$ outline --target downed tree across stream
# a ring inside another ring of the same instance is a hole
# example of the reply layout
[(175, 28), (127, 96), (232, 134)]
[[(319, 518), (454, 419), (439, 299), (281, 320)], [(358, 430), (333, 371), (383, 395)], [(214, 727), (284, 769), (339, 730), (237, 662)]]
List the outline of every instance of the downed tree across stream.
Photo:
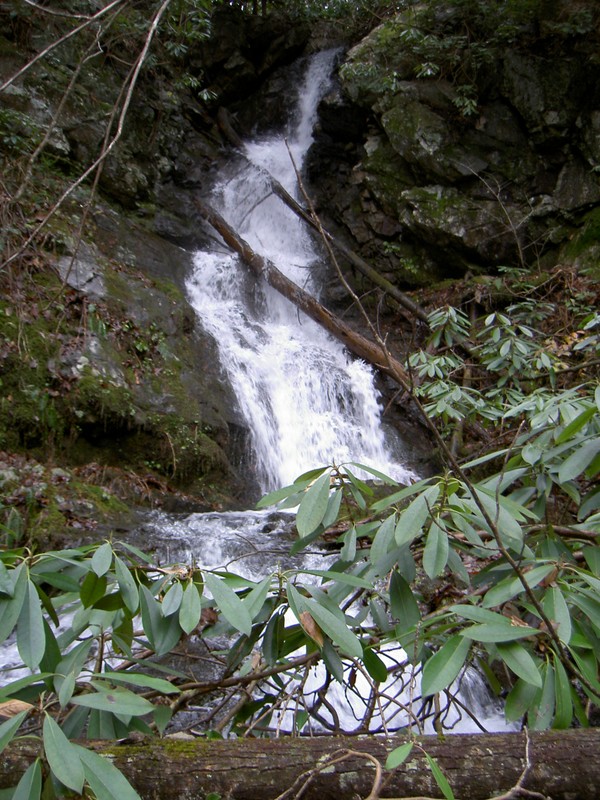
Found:
[[(525, 733), (491, 734), (464, 734), (418, 737), (409, 758), (393, 771), (382, 770), (388, 753), (406, 741), (406, 737), (337, 737), (207, 740), (146, 739), (140, 743), (84, 743), (105, 756), (125, 775), (144, 800), (179, 800), (215, 796), (227, 800), (339, 800), (442, 797), (424, 753), (435, 759), (451, 786), (457, 800), (515, 799), (519, 797), (559, 800), (591, 800), (598, 797), (600, 728)], [(0, 789), (15, 785), (23, 772), (39, 754), (39, 746), (31, 739), (13, 743), (0, 756)]]
[(328, 310), (313, 297), (288, 278), (270, 261), (254, 251), (247, 242), (240, 237), (221, 215), (204, 202), (196, 198), (195, 205), (201, 215), (241, 257), (245, 265), (251, 269), (257, 277), (262, 278), (272, 287), (293, 303), (297, 308), (323, 327), (342, 342), (348, 350), (388, 375), (400, 385), (406, 387), (410, 382), (409, 377), (404, 367), (381, 346), (358, 333)]
[[(307, 209), (303, 208), (285, 188), (282, 184), (273, 177), (268, 171), (251, 162), (254, 169), (260, 170), (273, 193), (278, 197), (301, 219), (312, 228), (325, 236), (328, 242), (358, 270), (374, 284), (384, 291), (395, 303), (407, 310), (418, 319), (427, 324), (428, 318), (426, 311), (388, 280), (357, 254), (337, 238), (317, 224), (315, 220)], [(221, 107), (218, 113), (218, 122), (220, 129), (242, 158), (248, 159), (244, 151), (244, 143), (234, 130), (226, 110)]]

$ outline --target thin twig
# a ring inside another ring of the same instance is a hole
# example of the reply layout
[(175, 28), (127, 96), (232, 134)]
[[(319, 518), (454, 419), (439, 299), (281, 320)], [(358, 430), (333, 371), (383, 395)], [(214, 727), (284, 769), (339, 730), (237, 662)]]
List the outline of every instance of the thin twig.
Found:
[[(47, 213), (19, 249), (8, 258), (2, 266), (6, 266), (22, 254), (37, 236), (56, 212), (79, 185), (103, 163), (121, 138), (125, 121), (141, 69), (161, 19), (171, 0), (164, 0), (152, 20), (145, 39), (144, 45), (136, 61), (131, 76), (122, 109), (119, 115), (117, 129), (113, 137), (97, 158), (63, 193), (59, 199)], [(16, 76), (15, 76), (2, 86), (0, 90), (9, 84)], [(116, 0), (110, 6), (111, 8), (123, 0)], [(86, 26), (79, 26), (78, 30)], [(29, 63), (23, 70), (30, 65)]]

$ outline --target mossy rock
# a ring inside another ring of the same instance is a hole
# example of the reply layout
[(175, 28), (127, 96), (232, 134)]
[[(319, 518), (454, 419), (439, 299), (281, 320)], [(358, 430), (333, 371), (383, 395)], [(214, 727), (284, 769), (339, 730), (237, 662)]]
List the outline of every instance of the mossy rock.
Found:
[(578, 227), (571, 235), (569, 241), (561, 250), (561, 260), (575, 264), (578, 268), (586, 272), (595, 279), (600, 280), (600, 206), (593, 209), (583, 216)]

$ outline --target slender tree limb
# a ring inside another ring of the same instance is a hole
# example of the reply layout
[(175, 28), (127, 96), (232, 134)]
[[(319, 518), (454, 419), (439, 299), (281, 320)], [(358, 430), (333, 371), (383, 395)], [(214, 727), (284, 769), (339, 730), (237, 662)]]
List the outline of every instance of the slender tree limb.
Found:
[[(389, 281), (357, 254), (330, 233), (325, 230), (312, 209), (307, 210), (265, 169), (253, 163), (253, 167), (263, 175), (273, 193), (277, 196), (300, 218), (320, 234), (329, 247), (331, 246), (341, 254), (357, 269), (374, 284), (380, 288), (395, 302), (406, 309), (414, 316), (423, 322), (427, 323), (428, 317), (427, 312)], [(245, 158), (243, 142), (234, 129), (226, 109), (221, 107), (217, 114), (217, 121), (221, 130), (229, 141), (240, 153)]]

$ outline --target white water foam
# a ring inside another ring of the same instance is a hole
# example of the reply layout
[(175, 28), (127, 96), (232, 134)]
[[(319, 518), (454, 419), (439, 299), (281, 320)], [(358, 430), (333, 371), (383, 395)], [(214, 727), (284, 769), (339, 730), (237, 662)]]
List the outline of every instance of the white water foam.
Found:
[[(236, 256), (216, 251), (196, 253), (195, 270), (186, 288), (201, 325), (217, 342), (221, 362), (250, 431), (256, 477), (264, 492), (290, 483), (303, 471), (333, 463), (359, 461), (404, 481), (413, 476), (387, 444), (381, 421), (381, 406), (371, 367), (351, 357), (344, 347), (268, 285), (258, 285)], [(297, 197), (294, 161), (299, 170), (310, 145), (318, 101), (327, 87), (335, 53), (329, 52), (316, 55), (309, 63), (287, 140), (284, 134), (263, 138), (246, 144), (246, 158), (232, 166), (233, 173), (223, 178), (213, 191), (210, 201), (253, 249), (272, 261), (288, 278), (318, 297), (320, 258), (305, 225), (271, 191), (265, 169)]]

